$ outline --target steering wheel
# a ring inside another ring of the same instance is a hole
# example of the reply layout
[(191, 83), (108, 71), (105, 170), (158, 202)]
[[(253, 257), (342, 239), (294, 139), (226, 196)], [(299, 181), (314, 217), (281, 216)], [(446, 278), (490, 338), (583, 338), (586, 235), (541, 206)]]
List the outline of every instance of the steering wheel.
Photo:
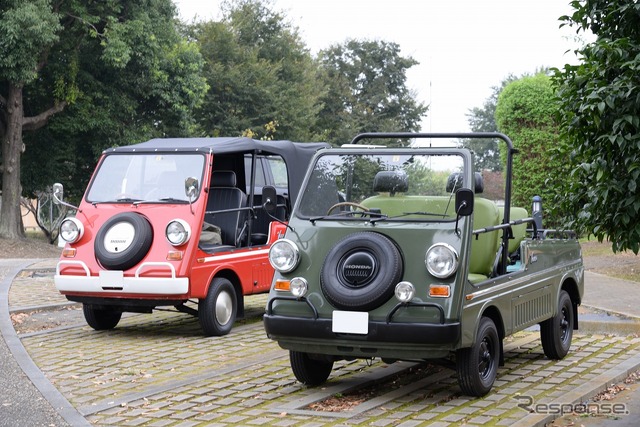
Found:
[(339, 207), (348, 206), (354, 207), (361, 210), (365, 212), (369, 210), (370, 209), (360, 204), (353, 202), (340, 202), (335, 204), (328, 209), (327, 214), (328, 216), (334, 210)]

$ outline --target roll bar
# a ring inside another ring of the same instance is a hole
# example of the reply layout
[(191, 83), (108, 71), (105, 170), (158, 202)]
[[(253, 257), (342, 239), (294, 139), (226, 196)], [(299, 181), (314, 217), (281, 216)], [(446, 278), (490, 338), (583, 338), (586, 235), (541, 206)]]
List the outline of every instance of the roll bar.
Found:
[[(510, 215), (512, 184), (512, 174), (513, 156), (517, 151), (509, 137), (502, 133), (496, 132), (449, 133), (423, 133), (401, 132), (383, 132), (381, 133), (362, 133), (357, 135), (352, 139), (351, 144), (355, 144), (364, 139), (425, 139), (429, 138), (436, 139), (443, 139), (447, 138), (458, 139), (498, 139), (503, 141), (507, 147), (507, 157), (505, 187), (505, 205), (503, 223), (507, 225), (510, 223)], [(501, 270), (499, 274), (505, 274), (508, 260), (508, 250), (502, 250), (502, 257)], [(507, 228), (503, 229), (502, 241), (503, 247), (507, 249), (509, 237)]]

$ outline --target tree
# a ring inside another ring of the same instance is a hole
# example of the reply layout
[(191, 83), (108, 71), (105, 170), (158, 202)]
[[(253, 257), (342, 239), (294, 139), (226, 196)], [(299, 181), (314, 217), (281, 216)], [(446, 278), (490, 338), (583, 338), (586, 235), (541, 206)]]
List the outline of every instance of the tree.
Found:
[(304, 140), (309, 140), (320, 107), (319, 98), (322, 88), (318, 81), (318, 68), (311, 55), (300, 38), (297, 28), (286, 22), (284, 15), (271, 9), (269, 2), (257, 0), (237, 0), (223, 3), (223, 21), (194, 24), (191, 35), (197, 40), (206, 62), (204, 74), (210, 86), (205, 102), (198, 111), (198, 121), (207, 135), (246, 135), (258, 138)]
[[(508, 84), (499, 95), (495, 115), (498, 130), (509, 136), (518, 152), (514, 158), (512, 173), (512, 206), (530, 207), (533, 196), (537, 195), (541, 196), (544, 204), (549, 206), (555, 200), (557, 183), (564, 179), (561, 159), (552, 159), (550, 153), (558, 143), (558, 125), (555, 118), (557, 104), (550, 77), (543, 73), (539, 73), (533, 76), (527, 76)], [(550, 215), (548, 210), (544, 221), (548, 227), (557, 224), (558, 218)], [(507, 153), (501, 145), (503, 156)]]
[(127, 144), (155, 135), (193, 133), (193, 121), (190, 112), (202, 97), (207, 83), (199, 76), (202, 60), (195, 46), (185, 41), (177, 31), (174, 6), (171, 0), (152, 0), (96, 2), (65, 0), (53, 3), (49, 0), (23, 1), (5, 1), (0, 8), (0, 138), (3, 142), (2, 159), (3, 204), (0, 213), (0, 237), (23, 238), (19, 209), (22, 152), (33, 161), (24, 179), (30, 184), (27, 193), (32, 194), (50, 184), (51, 170), (62, 171), (79, 187), (84, 188), (98, 154), (109, 146)]
[(599, 240), (610, 239), (614, 251), (632, 250), (636, 255), (640, 250), (640, 188), (639, 183), (640, 173), (640, 3), (621, 0), (594, 0), (587, 2), (573, 1), (574, 14), (560, 18), (565, 24), (576, 27), (578, 33), (591, 30), (597, 39), (576, 51), (583, 63), (555, 70), (554, 80), (560, 102), (559, 117), (562, 124), (562, 143), (558, 148), (558, 156), (566, 162), (570, 177), (563, 188), (560, 200), (565, 211), (577, 213), (568, 219), (568, 224), (580, 232), (593, 234)]
[(342, 44), (334, 45), (319, 53), (319, 60), (324, 73), (324, 83), (328, 90), (321, 99), (323, 107), (319, 115), (316, 132), (324, 140), (333, 144), (348, 143), (357, 134), (363, 132), (408, 132), (420, 130), (422, 120), (429, 108), (416, 100), (413, 92), (406, 87), (406, 71), (417, 63), (412, 57), (401, 57), (399, 44), (382, 41), (371, 41), (349, 40)]
[[(499, 95), (506, 86), (517, 79), (514, 75), (510, 74), (501, 82), (499, 86), (493, 86), (491, 95), (485, 101), (482, 107), (475, 107), (469, 110), (467, 114), (467, 118), (469, 126), (472, 132), (497, 132), (497, 127), (495, 119), (495, 111)], [(502, 171), (503, 167), (500, 157), (500, 152), (498, 142), (492, 139), (483, 139), (471, 138), (460, 141), (462, 146), (474, 152), (475, 171), (481, 171), (486, 170), (498, 172)]]
[(58, 15), (47, 0), (38, 0), (30, 2), (15, 0), (4, 2), (0, 8), (0, 75), (2, 76), (0, 98), (0, 139), (2, 143), (2, 204), (0, 210), (0, 237), (18, 238), (24, 236), (20, 212), (21, 187), (20, 182), (20, 156), (23, 151), (22, 136), (23, 129), (33, 129), (42, 127), (50, 116), (62, 110), (67, 103), (63, 100), (57, 100), (39, 114), (25, 117), (23, 87), (37, 78), (38, 73), (46, 63), (48, 52), (59, 38), (58, 33), (61, 29)]

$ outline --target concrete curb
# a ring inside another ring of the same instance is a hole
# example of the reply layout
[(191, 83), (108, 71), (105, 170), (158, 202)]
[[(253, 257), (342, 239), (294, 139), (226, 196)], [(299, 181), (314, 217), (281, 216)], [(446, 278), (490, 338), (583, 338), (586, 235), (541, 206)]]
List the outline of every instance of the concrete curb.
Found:
[[(575, 391), (567, 393), (560, 404), (576, 405), (586, 401), (593, 396), (605, 390), (611, 384), (617, 383), (622, 381), (632, 373), (640, 369), (640, 355), (637, 355), (625, 361), (619, 365), (594, 378)], [(552, 414), (530, 414), (512, 425), (512, 427), (545, 427), (547, 423), (550, 423), (563, 414), (557, 413)]]
[(22, 370), (29, 379), (43, 396), (66, 422), (73, 426), (91, 426), (86, 420), (68, 401), (51, 383), (33, 361), (25, 349), (15, 331), (11, 322), (8, 301), (8, 293), (13, 280), (21, 271), (30, 265), (43, 261), (41, 260), (25, 260), (14, 267), (0, 284), (0, 331), (11, 353)]
[(60, 303), (44, 305), (29, 306), (25, 306), (13, 308), (9, 309), (9, 313), (14, 314), (25, 313), (29, 313), (41, 311), (54, 311), (60, 309), (64, 309), (72, 307), (82, 307), (82, 303), (71, 302), (66, 303)]

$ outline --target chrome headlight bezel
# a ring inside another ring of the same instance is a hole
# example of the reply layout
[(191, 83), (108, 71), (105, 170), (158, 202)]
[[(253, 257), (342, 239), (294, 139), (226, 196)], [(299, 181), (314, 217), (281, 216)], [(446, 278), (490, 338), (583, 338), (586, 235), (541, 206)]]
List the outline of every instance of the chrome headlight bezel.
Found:
[(403, 303), (407, 303), (411, 301), (414, 297), (416, 292), (414, 286), (411, 282), (405, 281), (400, 281), (395, 287), (394, 292), (396, 299)]
[(292, 295), (298, 298), (302, 298), (307, 294), (308, 288), (308, 284), (307, 280), (301, 277), (295, 277), (290, 280), (290, 291)]
[(295, 269), (299, 263), (300, 259), (300, 252), (298, 246), (292, 241), (288, 239), (279, 239), (270, 246), (269, 253), (269, 262), (273, 268), (282, 273), (286, 273)]
[(188, 242), (191, 235), (191, 229), (189, 224), (185, 221), (181, 219), (172, 219), (167, 225), (165, 229), (165, 236), (167, 240), (171, 245), (176, 246), (180, 246)]
[(429, 248), (425, 254), (425, 264), (428, 272), (436, 278), (443, 279), (450, 277), (457, 271), (459, 264), (458, 260), (459, 260), (458, 252), (451, 245), (444, 243), (436, 243)]
[(81, 221), (76, 218), (66, 218), (61, 224), (59, 230), (59, 235), (65, 242), (70, 243), (75, 243), (81, 239), (84, 233), (84, 227)]

